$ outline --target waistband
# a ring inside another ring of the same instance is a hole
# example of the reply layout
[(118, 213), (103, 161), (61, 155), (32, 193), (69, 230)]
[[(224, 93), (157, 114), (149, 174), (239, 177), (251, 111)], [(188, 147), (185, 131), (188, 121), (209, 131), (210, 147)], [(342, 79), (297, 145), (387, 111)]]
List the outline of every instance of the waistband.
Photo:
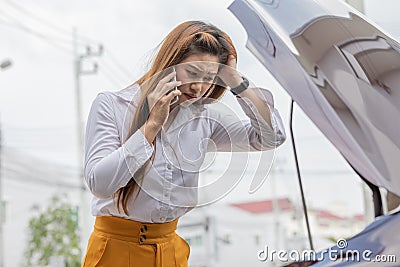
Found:
[(128, 241), (135, 242), (142, 244), (151, 244), (167, 242), (175, 235), (175, 231), (177, 227), (178, 219), (170, 222), (162, 223), (145, 223), (136, 221), (113, 216), (98, 216), (95, 221), (94, 230), (108, 236)]

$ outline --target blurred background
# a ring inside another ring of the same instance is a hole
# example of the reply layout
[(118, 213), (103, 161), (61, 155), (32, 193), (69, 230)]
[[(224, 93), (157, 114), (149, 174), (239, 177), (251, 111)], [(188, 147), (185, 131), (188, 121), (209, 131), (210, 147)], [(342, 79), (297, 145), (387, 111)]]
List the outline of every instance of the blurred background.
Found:
[[(0, 174), (0, 266), (33, 266), (26, 259), (39, 262), (40, 249), (51, 256), (48, 266), (73, 266), (74, 259), (83, 256), (94, 220), (90, 213), (90, 194), (83, 183), (82, 173), (83, 155), (83, 137), (88, 113), (93, 100), (100, 91), (117, 91), (135, 82), (145, 71), (153, 50), (173, 27), (187, 20), (203, 20), (214, 24), (229, 34), (238, 50), (238, 70), (246, 75), (257, 85), (271, 90), (275, 97), (275, 103), (287, 128), (288, 140), (276, 151), (274, 164), (266, 181), (260, 189), (252, 194), (248, 193), (251, 178), (246, 176), (228, 195), (212, 205), (193, 210), (181, 219), (178, 231), (191, 244), (190, 266), (274, 266), (274, 263), (260, 262), (256, 254), (266, 246), (277, 249), (307, 249), (308, 243), (289, 132), (290, 98), (275, 80), (245, 47), (247, 37), (241, 25), (227, 9), (232, 0), (177, 1), (104, 1), (73, 0), (65, 2), (45, 0), (0, 0), (0, 145), (1, 149)], [(298, 107), (294, 117), (294, 129), (315, 248), (320, 249), (333, 245), (337, 239), (349, 237), (357, 233), (373, 220), (371, 193), (340, 155)], [(349, 2), (396, 39), (400, 38), (399, 0), (354, 0)], [(213, 165), (201, 178), (204, 182), (214, 177), (225, 165), (223, 154), (219, 154)], [(256, 156), (251, 156), (249, 166), (249, 173), (260, 164)], [(66, 222), (56, 221), (61, 217), (70, 219)], [(39, 239), (46, 236), (47, 244)], [(65, 244), (58, 248), (57, 242)]]

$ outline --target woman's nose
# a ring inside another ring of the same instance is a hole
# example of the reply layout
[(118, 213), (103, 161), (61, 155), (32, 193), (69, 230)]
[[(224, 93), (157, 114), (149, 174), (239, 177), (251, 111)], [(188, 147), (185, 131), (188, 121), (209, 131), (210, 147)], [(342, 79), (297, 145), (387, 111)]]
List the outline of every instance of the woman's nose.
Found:
[(199, 82), (195, 83), (192, 83), (190, 87), (190, 88), (194, 94), (195, 93), (197, 95), (199, 95), (202, 89), (203, 84)]

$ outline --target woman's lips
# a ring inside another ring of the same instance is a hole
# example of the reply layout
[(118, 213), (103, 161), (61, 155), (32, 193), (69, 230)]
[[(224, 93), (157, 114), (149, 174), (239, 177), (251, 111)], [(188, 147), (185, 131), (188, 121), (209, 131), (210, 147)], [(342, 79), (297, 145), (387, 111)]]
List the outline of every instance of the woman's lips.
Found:
[(185, 97), (189, 100), (195, 99), (198, 97), (184, 93)]

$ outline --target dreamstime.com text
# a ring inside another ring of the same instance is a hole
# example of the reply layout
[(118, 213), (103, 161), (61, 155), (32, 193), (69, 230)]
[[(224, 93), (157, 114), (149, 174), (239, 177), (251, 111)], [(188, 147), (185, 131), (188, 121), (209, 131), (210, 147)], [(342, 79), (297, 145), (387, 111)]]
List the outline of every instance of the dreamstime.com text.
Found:
[(295, 250), (275, 250), (271, 249), (266, 245), (263, 250), (259, 250), (257, 254), (258, 260), (265, 262), (266, 261), (274, 262), (275, 261), (285, 262), (300, 261), (325, 261), (328, 259), (333, 262), (333, 261), (366, 262), (397, 262), (396, 255), (376, 255), (374, 256), (372, 251), (367, 249), (365, 250), (347, 249), (347, 241), (344, 239), (339, 239), (337, 242), (337, 248), (330, 248), (317, 252), (310, 250), (305, 250), (301, 251)]

